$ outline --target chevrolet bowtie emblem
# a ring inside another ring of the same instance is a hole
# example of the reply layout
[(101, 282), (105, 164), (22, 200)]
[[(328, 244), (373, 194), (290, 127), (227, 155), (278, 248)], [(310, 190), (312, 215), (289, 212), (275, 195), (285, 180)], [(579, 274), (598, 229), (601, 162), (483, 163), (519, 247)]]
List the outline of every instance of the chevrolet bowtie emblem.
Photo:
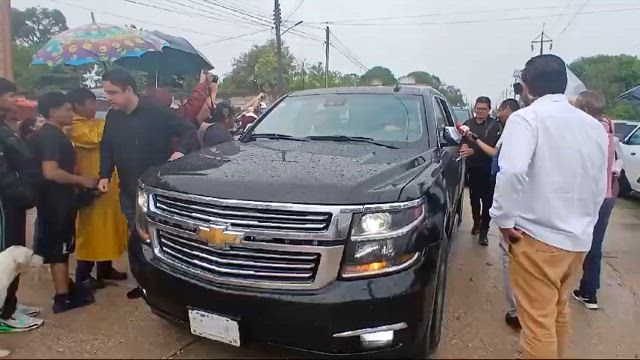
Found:
[(244, 234), (233, 232), (226, 232), (224, 227), (213, 227), (207, 228), (201, 227), (197, 233), (198, 238), (205, 241), (214, 246), (218, 247), (222, 247), (239, 244)]

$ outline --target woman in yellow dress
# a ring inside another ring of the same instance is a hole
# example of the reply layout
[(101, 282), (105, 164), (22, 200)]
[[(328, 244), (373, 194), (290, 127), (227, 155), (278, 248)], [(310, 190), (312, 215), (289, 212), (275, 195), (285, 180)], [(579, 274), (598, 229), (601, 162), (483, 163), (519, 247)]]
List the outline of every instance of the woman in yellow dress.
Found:
[[(114, 172), (110, 185), (112, 190), (99, 196), (91, 205), (81, 208), (78, 213), (76, 228), (76, 247), (75, 254), (77, 259), (76, 282), (85, 286), (89, 286), (95, 289), (105, 287), (104, 280), (123, 280), (127, 279), (127, 274), (115, 270), (112, 265), (112, 261), (120, 258), (126, 249), (127, 245), (127, 227), (125, 218), (120, 209), (117, 173)], [(98, 178), (100, 157), (100, 142), (104, 131), (105, 119), (95, 119), (96, 111), (96, 97), (93, 92), (85, 88), (80, 88), (70, 92), (68, 96), (76, 115), (68, 134), (76, 148), (77, 156), (77, 170), (80, 176)], [(90, 277), (95, 263), (97, 263), (97, 279)]]

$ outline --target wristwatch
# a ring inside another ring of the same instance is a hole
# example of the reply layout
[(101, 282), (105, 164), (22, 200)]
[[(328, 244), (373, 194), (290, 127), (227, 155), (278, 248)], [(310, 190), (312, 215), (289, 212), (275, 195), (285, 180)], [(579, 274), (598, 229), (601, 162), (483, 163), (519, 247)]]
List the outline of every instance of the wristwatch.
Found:
[(473, 140), (476, 141), (479, 139), (479, 136), (473, 133), (470, 134), (470, 135)]

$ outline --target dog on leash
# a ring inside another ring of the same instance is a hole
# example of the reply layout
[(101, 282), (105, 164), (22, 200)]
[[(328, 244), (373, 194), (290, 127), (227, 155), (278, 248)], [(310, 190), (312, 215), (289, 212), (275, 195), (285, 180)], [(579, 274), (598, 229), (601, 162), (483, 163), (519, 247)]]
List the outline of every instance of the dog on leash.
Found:
[(42, 257), (33, 254), (33, 251), (23, 246), (11, 246), (0, 253), (0, 304), (3, 304), (5, 300), (7, 290), (12, 281), (20, 274), (25, 272), (33, 265), (41, 265), (43, 261)]

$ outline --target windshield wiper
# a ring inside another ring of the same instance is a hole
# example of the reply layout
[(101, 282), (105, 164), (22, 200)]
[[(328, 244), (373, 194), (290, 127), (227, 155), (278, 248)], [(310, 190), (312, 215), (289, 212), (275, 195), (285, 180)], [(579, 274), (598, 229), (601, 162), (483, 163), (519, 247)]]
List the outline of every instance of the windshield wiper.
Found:
[(281, 140), (302, 141), (309, 141), (308, 139), (304, 138), (296, 137), (291, 135), (275, 133), (261, 133), (255, 134), (249, 134), (248, 138), (253, 139), (263, 138), (270, 139)]
[(310, 140), (323, 141), (331, 141), (354, 142), (360, 142), (367, 143), (392, 149), (398, 149), (398, 147), (382, 143), (376, 141), (372, 138), (362, 137), (357, 137), (341, 135), (329, 135), (325, 136), (311, 136), (305, 137)]

